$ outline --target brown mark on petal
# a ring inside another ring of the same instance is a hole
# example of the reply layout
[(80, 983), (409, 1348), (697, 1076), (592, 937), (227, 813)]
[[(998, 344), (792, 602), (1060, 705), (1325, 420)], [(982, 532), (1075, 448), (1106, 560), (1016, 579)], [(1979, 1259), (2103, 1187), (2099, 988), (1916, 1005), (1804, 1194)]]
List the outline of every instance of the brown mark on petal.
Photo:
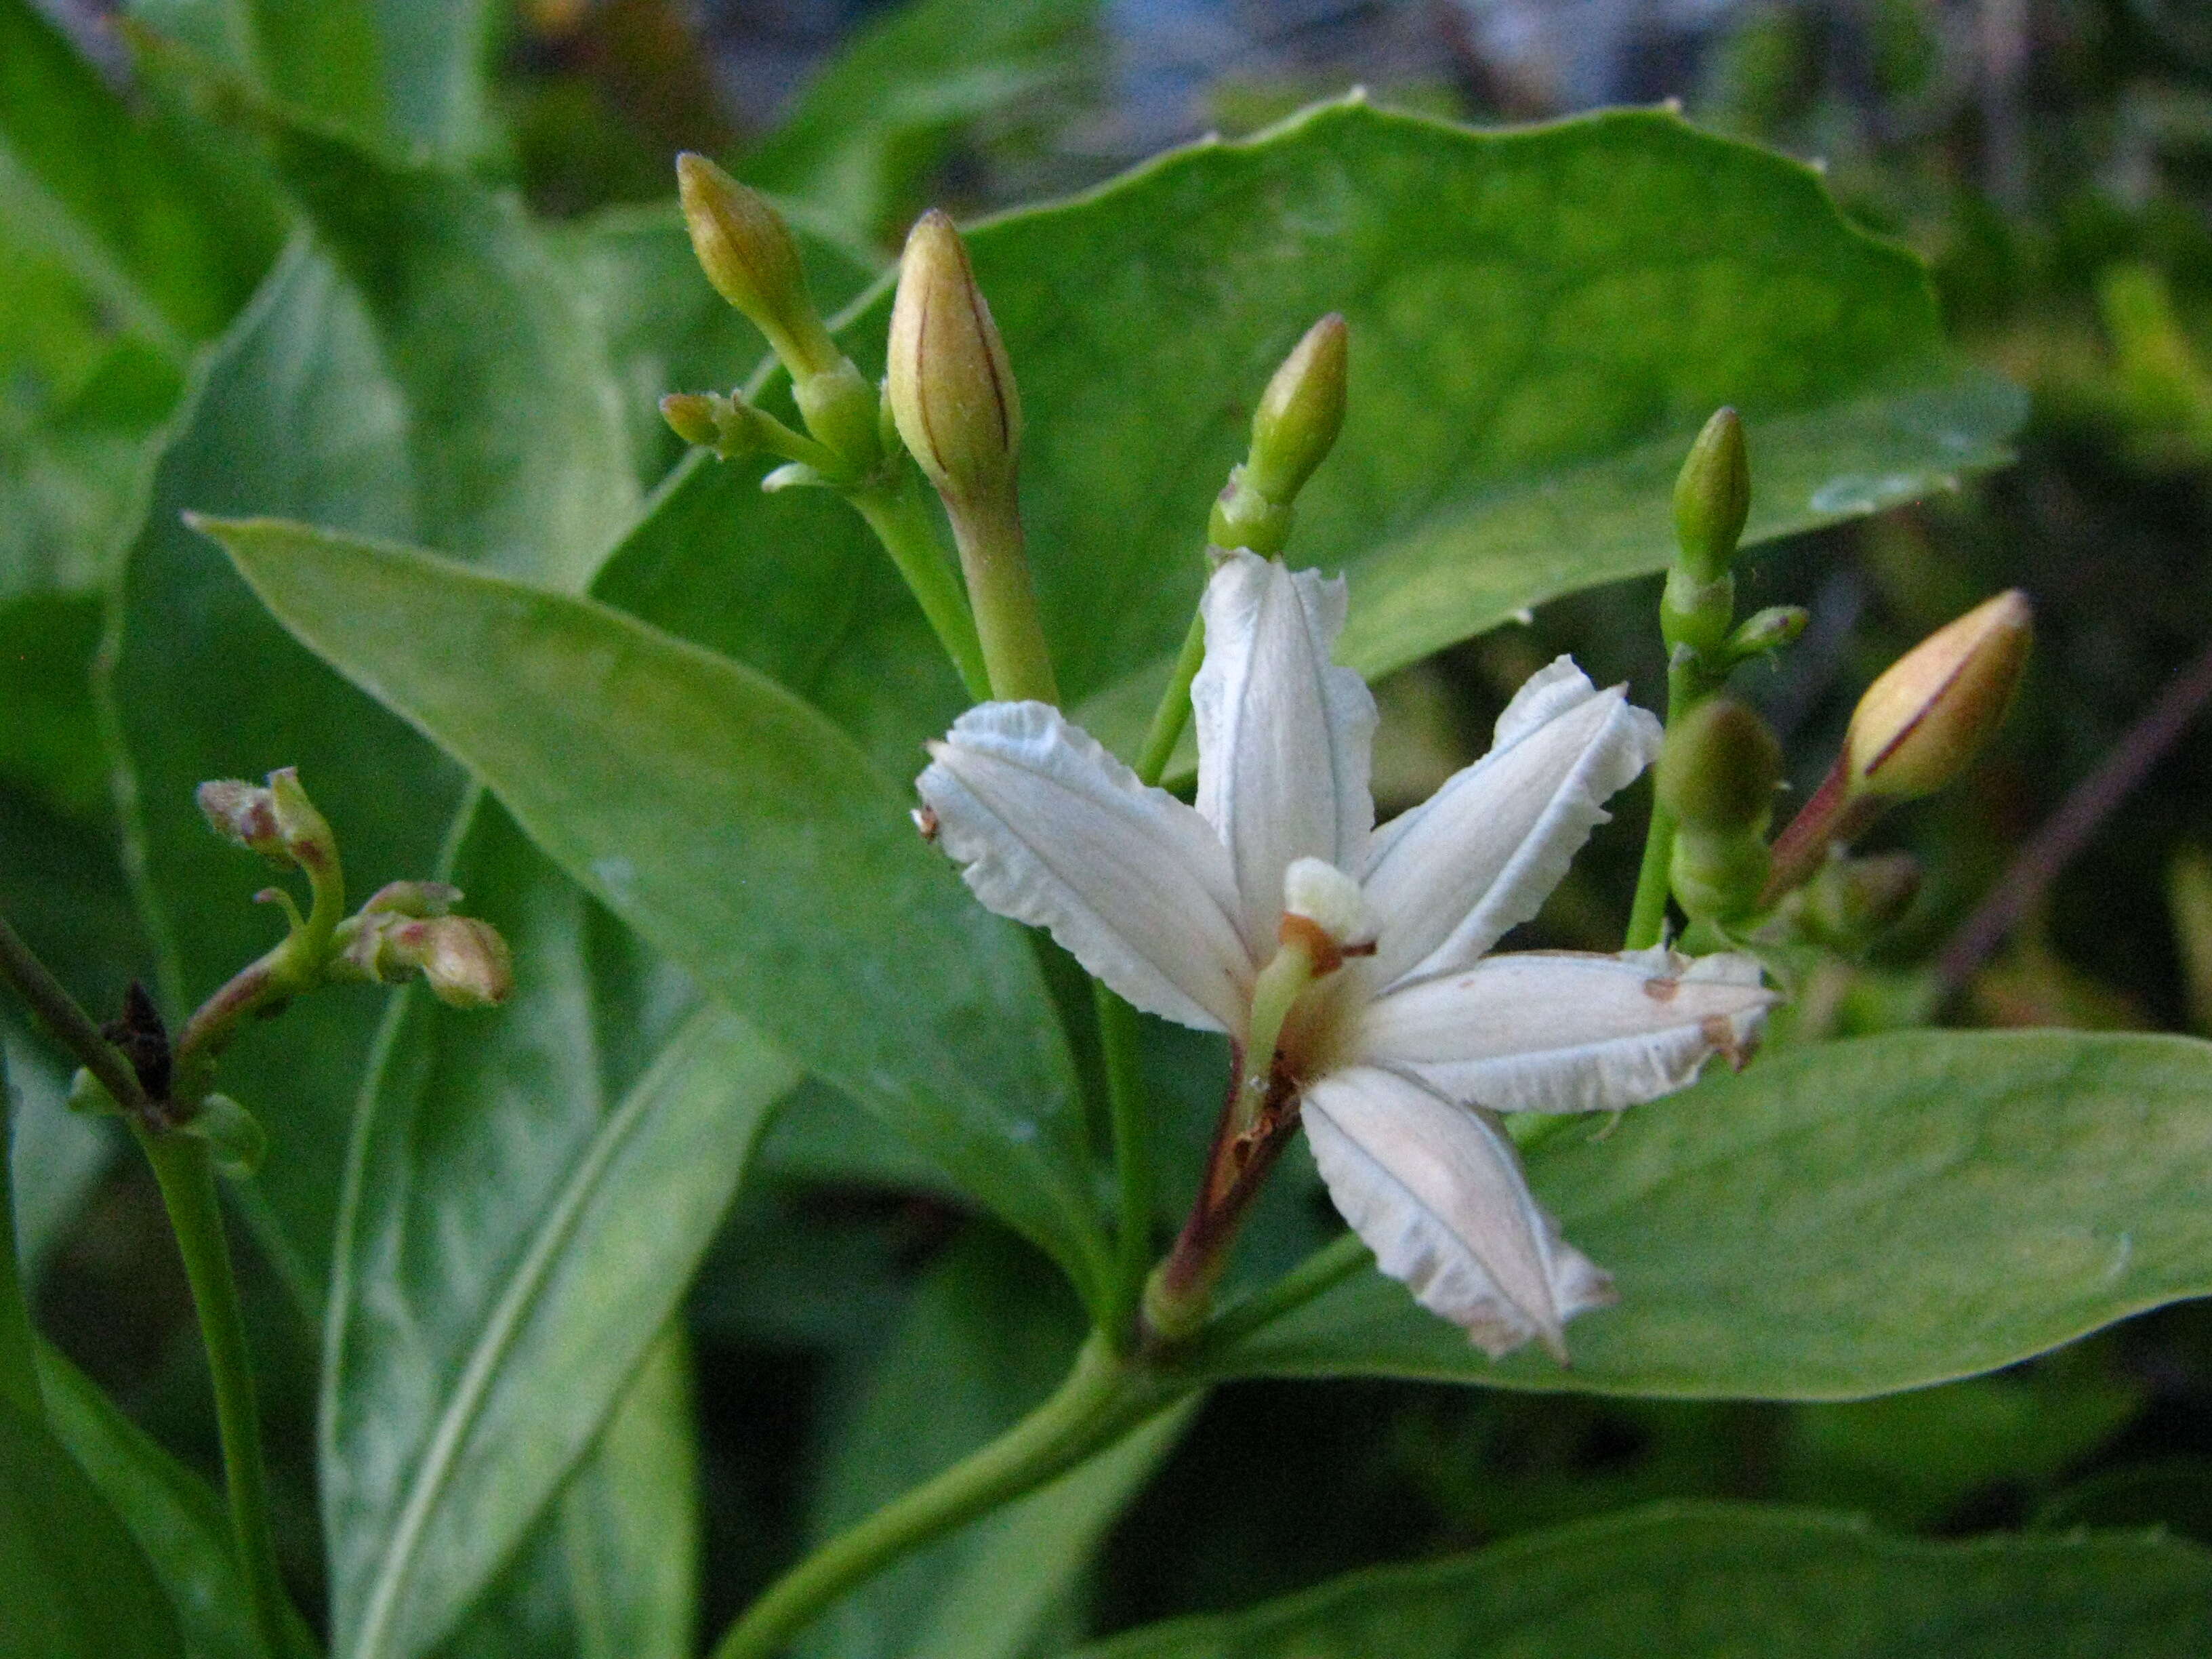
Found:
[(1671, 1002), (1680, 992), (1680, 980), (1662, 977), (1647, 979), (1643, 983), (1642, 988), (1647, 996), (1656, 1002), (1664, 1003)]
[(1322, 926), (1307, 917), (1287, 910), (1282, 915), (1278, 929), (1279, 943), (1302, 950), (1309, 959), (1310, 975), (1316, 979), (1325, 977), (1339, 968), (1346, 951)]
[(926, 842), (933, 843), (937, 841), (940, 830), (940, 820), (933, 809), (924, 806), (913, 810), (910, 815), (921, 837)]
[(1751, 1058), (1756, 1044), (1739, 1041), (1731, 1021), (1724, 1016), (1712, 1015), (1705, 1018), (1700, 1024), (1700, 1032), (1709, 1046), (1723, 1057), (1733, 1070), (1741, 1071)]

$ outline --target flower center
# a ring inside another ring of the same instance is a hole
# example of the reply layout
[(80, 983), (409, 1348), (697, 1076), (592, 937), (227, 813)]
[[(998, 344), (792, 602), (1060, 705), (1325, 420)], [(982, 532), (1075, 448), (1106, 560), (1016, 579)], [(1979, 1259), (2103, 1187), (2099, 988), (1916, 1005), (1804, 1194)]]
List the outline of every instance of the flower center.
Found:
[(1363, 896), (1356, 881), (1322, 860), (1302, 857), (1285, 872), (1285, 908), (1279, 927), (1279, 949), (1255, 979), (1249, 1033), (1235, 1117), (1240, 1129), (1256, 1122), (1271, 1091), (1276, 1055), (1289, 1022), (1303, 1038), (1312, 1021), (1293, 1017), (1310, 1011), (1301, 1006), (1352, 957), (1370, 954), (1375, 947)]

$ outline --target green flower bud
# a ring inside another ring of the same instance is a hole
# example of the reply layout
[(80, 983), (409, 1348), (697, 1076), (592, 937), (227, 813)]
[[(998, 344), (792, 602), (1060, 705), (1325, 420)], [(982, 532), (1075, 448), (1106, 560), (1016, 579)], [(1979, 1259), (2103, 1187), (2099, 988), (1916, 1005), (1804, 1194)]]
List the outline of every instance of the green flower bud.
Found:
[(337, 869), (338, 854), (334, 831), (301, 786), (296, 768), (283, 768), (268, 775), (268, 783), (274, 819), (285, 851), (292, 860), (313, 877)]
[(722, 439), (716, 415), (718, 400), (713, 394), (690, 393), (671, 393), (660, 398), (659, 408), (665, 422), (684, 441), (696, 447), (719, 448)]
[(1002, 340), (976, 283), (965, 249), (949, 217), (933, 209), (916, 222), (905, 246), (890, 329), (887, 392), (900, 436), (948, 504), (1012, 500), (1023, 426), (1019, 397)]
[(1676, 900), (1692, 920), (1731, 923), (1754, 912), (1771, 865), (1765, 836), (1781, 770), (1780, 746), (1757, 715), (1740, 703), (1718, 697), (1698, 705), (1669, 732), (1662, 754), (1657, 785), (1659, 798), (1678, 820), (1668, 878)]
[(761, 194), (741, 184), (703, 156), (686, 151), (677, 161), (681, 206), (699, 264), (721, 295), (759, 329), (796, 380), (828, 371), (842, 361), (808, 294), (797, 246), (782, 218)]
[(1802, 917), (1807, 931), (1820, 941), (1847, 951), (1860, 951), (1902, 917), (1920, 890), (1923, 873), (1918, 860), (1907, 852), (1861, 856), (1830, 856), (1805, 889)]
[(1659, 796), (1683, 827), (1711, 831), (1765, 830), (1783, 767), (1780, 746), (1758, 715), (1744, 705), (1727, 698), (1713, 698), (1697, 706), (1668, 732), (1662, 753), (1657, 785)]
[(1348, 366), (1348, 331), (1342, 315), (1332, 312), (1312, 325), (1272, 377), (1253, 415), (1250, 454), (1245, 467), (1248, 480), (1267, 500), (1288, 507), (1335, 444), (1345, 419)]
[(1893, 802), (1931, 794), (1957, 776), (1989, 739), (2007, 713), (2023, 672), (2032, 641), (2032, 614), (2025, 594), (2012, 589), (1991, 599), (1929, 636), (1878, 678), (1857, 704), (1847, 732), (1844, 756), (1850, 795)]
[(1209, 517), (1208, 540), (1214, 547), (1246, 549), (1270, 557), (1281, 552), (1291, 533), (1293, 499), (1332, 448), (1341, 429), (1346, 407), (1349, 332), (1340, 314), (1330, 313), (1310, 328), (1273, 374), (1255, 411), (1248, 460), (1234, 468)]
[(256, 1174), (264, 1160), (267, 1148), (267, 1134), (254, 1115), (235, 1100), (219, 1093), (206, 1096), (191, 1119), (178, 1126), (180, 1132), (206, 1141), (217, 1170), (229, 1179), (244, 1180)]
[(1700, 583), (1714, 583), (1729, 568), (1747, 517), (1750, 493), (1747, 454), (1741, 422), (1733, 408), (1723, 407), (1709, 420), (1693, 443), (1678, 477), (1674, 495), (1674, 525), (1681, 565)]
[(1729, 654), (1738, 661), (1780, 650), (1796, 641), (1809, 622), (1809, 611), (1799, 606), (1771, 606), (1759, 611), (1736, 627), (1727, 641)]
[(461, 890), (450, 884), (436, 881), (394, 881), (380, 889), (362, 906), (361, 915), (390, 915), (410, 918), (426, 918), (447, 915), (464, 898)]

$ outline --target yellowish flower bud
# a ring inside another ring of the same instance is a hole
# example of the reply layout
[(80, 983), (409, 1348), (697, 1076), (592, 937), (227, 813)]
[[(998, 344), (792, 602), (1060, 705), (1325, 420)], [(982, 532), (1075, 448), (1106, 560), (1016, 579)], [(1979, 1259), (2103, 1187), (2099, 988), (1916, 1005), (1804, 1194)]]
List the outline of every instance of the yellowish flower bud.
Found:
[(901, 438), (932, 482), (951, 504), (1012, 497), (1022, 430), (1020, 400), (1003, 343), (975, 277), (964, 247), (949, 217), (933, 209), (918, 220), (906, 243), (890, 329), (887, 366), (889, 401)]
[(504, 1001), (514, 988), (510, 947), (494, 927), (480, 919), (441, 915), (417, 917), (390, 910), (363, 914), (359, 930), (345, 949), (345, 960), (352, 971), (374, 982), (396, 985), (419, 973), (439, 1000), (462, 1009), (488, 1006)]
[(338, 855), (334, 831), (305, 792), (295, 769), (287, 767), (269, 774), (268, 783), (274, 818), (287, 854), (313, 878), (337, 870)]
[(797, 246), (780, 214), (757, 191), (741, 184), (703, 156), (686, 151), (677, 161), (681, 205), (696, 256), (709, 280), (727, 301), (758, 327), (796, 379), (834, 369), (841, 357), (809, 295)]
[(1699, 582), (1714, 583), (1729, 568), (1747, 518), (1750, 494), (1747, 453), (1741, 422), (1734, 409), (1723, 407), (1713, 415), (1696, 439), (1678, 476), (1674, 495), (1674, 525), (1682, 563)]
[(2032, 616), (2026, 595), (2012, 589), (1991, 599), (1929, 636), (1878, 678), (1859, 702), (1844, 743), (1849, 789), (1853, 796), (1902, 801), (1929, 794), (1958, 776), (2004, 718), (2022, 674), (2032, 641)]
[(710, 394), (693, 393), (671, 393), (660, 398), (659, 408), (666, 424), (687, 443), (702, 447), (717, 447), (720, 441), (720, 433), (715, 417), (716, 399)]

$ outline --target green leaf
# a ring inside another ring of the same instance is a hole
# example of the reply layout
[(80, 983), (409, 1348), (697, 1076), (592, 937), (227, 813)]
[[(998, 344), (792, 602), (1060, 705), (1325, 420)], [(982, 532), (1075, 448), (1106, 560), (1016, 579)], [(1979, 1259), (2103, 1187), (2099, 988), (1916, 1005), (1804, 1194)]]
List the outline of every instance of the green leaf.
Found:
[(0, 1399), (0, 1659), (179, 1659), (184, 1652), (174, 1615), (139, 1548), (82, 1472), (40, 1424), (9, 1400)]
[(9, 710), (7, 723), (0, 730), (0, 775), (27, 788), (45, 804), (78, 819), (98, 823), (109, 811), (106, 763), (91, 683), (93, 660), (102, 624), (100, 604), (90, 595), (34, 594), (0, 606), (0, 706)]
[[(1849, 227), (1812, 171), (1776, 155), (1699, 133), (1664, 112), (1614, 112), (1520, 131), (1476, 132), (1352, 101), (1319, 107), (1245, 143), (1206, 143), (1158, 159), (1096, 192), (976, 225), (968, 242), (1030, 410), (1022, 489), (1035, 569), (1062, 685), (1091, 731), (1130, 751), (1203, 584), (1206, 508), (1246, 445), (1251, 399), (1316, 316), (1340, 309), (1352, 326), (1350, 412), (1339, 447), (1300, 498), (1292, 561), (1348, 572), (1353, 599), (1342, 658), (1373, 678), (1559, 593), (1662, 567), (1671, 553), (1670, 483), (1692, 435), (1720, 403), (1742, 410), (1753, 452), (1754, 542), (1911, 499), (2007, 458), (2002, 442), (2024, 413), (2017, 392), (1944, 357), (1934, 295), (1917, 260)], [(710, 605), (727, 571), (801, 545), (725, 471), (700, 469), (666, 493), (610, 569), (611, 594), (633, 557), (655, 567), (659, 591)], [(844, 614), (843, 593), (771, 588), (752, 629), (824, 639)], [(890, 296), (885, 284), (842, 333), (864, 368), (879, 363)], [(890, 641), (848, 630), (838, 635), (849, 659), (876, 665), (896, 657)]]
[(816, 76), (766, 141), (741, 163), (748, 182), (805, 198), (859, 239), (892, 237), (919, 204), (914, 198), (939, 166), (963, 124), (999, 112), (1073, 76), (1076, 52), (1097, 9), (1095, 0), (1006, 0), (980, 9), (967, 0), (919, 0), (897, 9), (851, 38)]
[(654, 1346), (594, 1446), (513, 1562), (437, 1655), (441, 1659), (684, 1659), (693, 1653), (699, 1537), (696, 1451), (691, 1424), (691, 1394), (681, 1333), (672, 1327)]
[(327, 250), (351, 280), (374, 322), (386, 371), (406, 404), (401, 430), (414, 485), (414, 523), (424, 540), (517, 575), (580, 590), (634, 513), (638, 498), (614, 371), (578, 285), (512, 196), (493, 192), (434, 165), (398, 166), (301, 125), (279, 128), (275, 160)]
[(452, 1010), (412, 991), (394, 1011), (349, 1163), (322, 1423), (321, 1467), (337, 1650), (353, 1659), (422, 1652), (447, 1633), (514, 1551), (593, 1440), (678, 1299), (734, 1189), (767, 1108), (798, 1074), (739, 1020), (710, 1003), (686, 1019), (655, 1061), (618, 1101), (605, 1099), (592, 976), (586, 903), (489, 803), (473, 819), (453, 871), (474, 914), (501, 927), (526, 967), (512, 1000), (495, 1014)]
[(12, 1125), (14, 1229), (25, 1283), (36, 1286), (41, 1267), (113, 1155), (117, 1140), (110, 1125), (68, 1110), (65, 1098), (74, 1070), (11, 1012), (0, 1015), (0, 1050), (15, 1113)]
[[(428, 872), (459, 796), (459, 777), (433, 750), (320, 665), (273, 624), (219, 553), (179, 523), (182, 510), (291, 513), (366, 533), (430, 539), (504, 568), (580, 586), (636, 499), (612, 378), (586, 313), (564, 270), (511, 203), (433, 168), (388, 166), (339, 141), (297, 134), (278, 140), (279, 155), (336, 257), (295, 246), (211, 359), (157, 471), (145, 525), (125, 560), (116, 657), (106, 687), (131, 785), (125, 828), (173, 1018), (182, 1014), (275, 939), (276, 919), (245, 901), (266, 878), (249, 859), (210, 836), (190, 804), (198, 781), (295, 764), (339, 836), (349, 876), (361, 890)], [(267, 1102), (271, 1153), (255, 1191), (266, 1200), (262, 1235), (311, 1309), (325, 1274), (347, 1126), (381, 1005), (374, 992), (349, 988), (301, 1001), (276, 1030), (251, 1030), (224, 1060), (224, 1088), (252, 1107)]]
[(15, 1108), (5, 1065), (0, 1062), (0, 1403), (9, 1404), (27, 1418), (35, 1419), (43, 1414), (35, 1361), (33, 1328), (19, 1257), (13, 1198), (14, 1131)]
[(1414, 1567), (1364, 1571), (1253, 1610), (1157, 1626), (1084, 1650), (1084, 1659), (1304, 1659), (1310, 1656), (1389, 1654), (1392, 1659), (1451, 1659), (1476, 1653), (1582, 1659), (1723, 1659), (1752, 1653), (1808, 1659), (2189, 1659), (2203, 1651), (2212, 1558), (2199, 1547), (2145, 1535), (1931, 1542), (1885, 1537), (1849, 1520), (1800, 1512), (1699, 1505), (1652, 1509), (1516, 1540), (1481, 1553)]
[(311, 112), (319, 122), (368, 143), (386, 139), (389, 126), (374, 0), (321, 0), (311, 6), (288, 0), (129, 0), (133, 21), (183, 45), (207, 65), (224, 70), (250, 92), (295, 111)]
[(880, 773), (821, 714), (752, 671), (673, 640), (605, 607), (526, 588), (422, 556), (282, 524), (209, 524), (271, 611), (316, 650), (438, 740), (481, 778), (556, 862), (803, 1065), (854, 1096), (1088, 1285), (1103, 1250), (1070, 1061), (1027, 942), (973, 904), (951, 869), (912, 832), (908, 788)]
[[(1005, 1235), (975, 1228), (933, 1266), (859, 1408), (832, 1452), (816, 1522), (819, 1537), (833, 1536), (1010, 1429), (1048, 1395), (1067, 1370), (1085, 1331), (1081, 1310), (1036, 1255)], [(1175, 1445), (1198, 1405), (1195, 1396), (1053, 1483), (892, 1565), (833, 1606), (798, 1644), (802, 1659), (1024, 1659), (1054, 1615), (1063, 1614), (1103, 1534)]]
[(1781, 1054), (1629, 1113), (1608, 1137), (1561, 1132), (1528, 1157), (1531, 1182), (1572, 1242), (1614, 1273), (1620, 1302), (1571, 1326), (1572, 1373), (1524, 1352), (1494, 1365), (1379, 1275), (1365, 1271), (1222, 1357), (1225, 1372), (1305, 1375), (1376, 1372), (1524, 1389), (1699, 1397), (1850, 1399), (1917, 1387), (2010, 1364), (2142, 1310), (2212, 1290), (2212, 1212), (2202, 1200), (2202, 1173), (2212, 1158), (2212, 1042), (2156, 1036), (1915, 1031), (1818, 1045)]
[(218, 332), (246, 300), (277, 249), (282, 228), (269, 203), (211, 171), (190, 138), (158, 114), (127, 106), (28, 0), (0, 0), (0, 226), (58, 256), (132, 331), (179, 361), (191, 344)]
[[(228, 1514), (222, 1500), (198, 1474), (185, 1468), (134, 1424), (88, 1379), (56, 1350), (43, 1346), (40, 1358), (46, 1410), (58, 1437), (141, 1548), (176, 1613), (189, 1659), (266, 1659), (236, 1566)], [(314, 1659), (319, 1650), (311, 1633), (295, 1616), (290, 1621), (291, 1640), (280, 1659)]]

